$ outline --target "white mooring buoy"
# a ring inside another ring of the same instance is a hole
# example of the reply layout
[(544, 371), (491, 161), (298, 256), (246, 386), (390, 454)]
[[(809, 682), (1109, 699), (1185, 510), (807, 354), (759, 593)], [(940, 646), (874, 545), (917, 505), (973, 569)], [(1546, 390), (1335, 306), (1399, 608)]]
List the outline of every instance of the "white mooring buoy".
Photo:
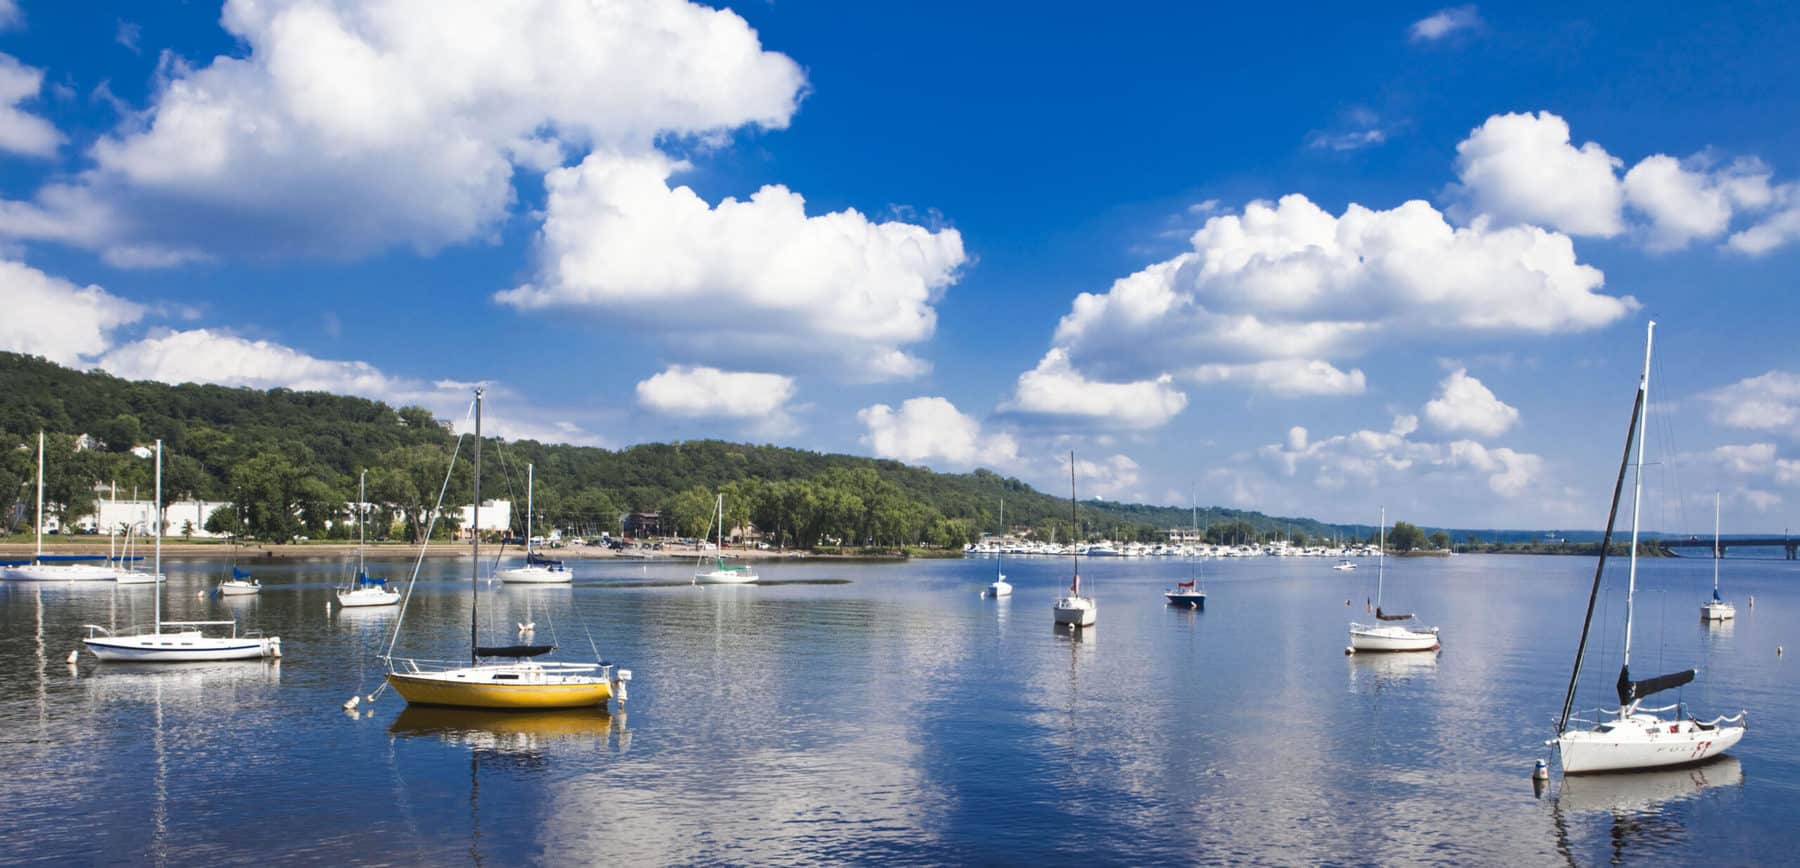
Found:
[(77, 665), (79, 658), (79, 650), (72, 650), (68, 655), (66, 659), (67, 664), (71, 666)]
[(1356, 652), (1353, 646), (1347, 646), (1344, 653), (1348, 656), (1348, 655), (1352, 655)]
[(1532, 776), (1533, 780), (1540, 781), (1548, 780), (1549, 774), (1547, 762), (1543, 758), (1536, 761)]
[(361, 697), (358, 695), (353, 695), (341, 706), (348, 711), (353, 711), (361, 703)]

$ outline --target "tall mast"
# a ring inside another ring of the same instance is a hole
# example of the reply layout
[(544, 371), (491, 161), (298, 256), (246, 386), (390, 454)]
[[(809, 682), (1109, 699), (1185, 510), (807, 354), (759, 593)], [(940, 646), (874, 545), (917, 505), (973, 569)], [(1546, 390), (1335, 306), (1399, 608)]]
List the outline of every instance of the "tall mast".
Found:
[(1077, 514), (1075, 482), (1075, 462), (1074, 451), (1070, 452), (1071, 501), (1072, 543), (1071, 550), (1074, 556), (1074, 570), (1071, 588), (1073, 595), (1079, 596), (1080, 592), (1079, 567), (1079, 551), (1078, 547), (1080, 537)]
[(534, 507), (534, 464), (528, 463), (528, 495), (526, 547), (528, 556), (527, 561), (529, 565), (532, 550), (532, 514)]
[(1197, 548), (1194, 543), (1194, 538), (1197, 534), (1197, 488), (1191, 492), (1191, 522), (1190, 537), (1188, 543), (1188, 549), (1190, 553), (1190, 565), (1191, 571), (1190, 580), (1197, 583)]
[(1376, 599), (1377, 614), (1380, 612), (1384, 574), (1385, 550), (1385, 507), (1383, 506), (1380, 512), (1380, 522), (1378, 552), (1378, 585)]
[(40, 430), (37, 461), (36, 516), (35, 526), (36, 536), (36, 557), (42, 557), (43, 510), (44, 462), (45, 437), (43, 431)]
[(479, 589), (479, 520), (481, 477), (481, 406), (483, 391), (476, 388), (475, 395), (474, 464), (474, 495), (472, 513), (472, 592), (470, 642), (471, 665), (479, 665), (477, 640)]
[(1647, 328), (1645, 360), (1639, 391), (1642, 398), (1639, 408), (1636, 471), (1634, 475), (1634, 487), (1631, 544), (1628, 576), (1627, 619), (1622, 664), (1628, 668), (1629, 663), (1634, 609), (1635, 582), (1637, 568), (1640, 521), (1643, 459), (1647, 419), (1650, 368), (1655, 321), (1650, 321)]
[(1004, 498), (1000, 498), (999, 513), (1000, 518), (999, 525), (1000, 536), (998, 542), (999, 547), (997, 551), (997, 566), (996, 570), (997, 576), (1002, 577), (1004, 575), (1002, 570), (1004, 554), (1004, 532), (1005, 528), (1004, 517)]
[[(159, 438), (156, 442), (156, 459), (155, 472), (156, 490), (155, 499), (156, 513), (154, 521), (155, 529), (155, 549), (152, 575), (159, 585), (162, 575), (160, 565), (160, 555), (162, 535), (162, 442)], [(162, 588), (158, 586), (154, 595), (155, 607), (154, 632), (160, 635), (160, 601)]]
[(1722, 556), (1720, 546), (1720, 493), (1715, 491), (1715, 534), (1714, 557), (1714, 600), (1718, 599), (1719, 579), (1719, 562)]
[(358, 538), (358, 580), (359, 584), (364, 573), (364, 505), (366, 501), (366, 469), (361, 472), (359, 479), (359, 495), (356, 508), (357, 512)]
[[(1558, 736), (1566, 731), (1585, 654), (1585, 647), (1590, 634), (1593, 615), (1615, 526), (1626, 473), (1629, 467), (1633, 442), (1637, 437), (1641, 410), (1646, 403), (1647, 363), (1646, 376), (1641, 379), (1630, 417), (1626, 442), (1622, 451), (1621, 460), (1610, 505), (1608, 518), (1600, 549), (1582, 630), (1557, 727)], [(1647, 339), (1646, 357), (1648, 361), (1649, 347)]]

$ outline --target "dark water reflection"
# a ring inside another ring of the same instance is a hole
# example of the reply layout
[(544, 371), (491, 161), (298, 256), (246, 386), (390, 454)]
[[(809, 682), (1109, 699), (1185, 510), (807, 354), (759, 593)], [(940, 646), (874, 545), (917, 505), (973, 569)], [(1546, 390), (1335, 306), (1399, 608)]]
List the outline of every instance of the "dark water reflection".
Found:
[[(603, 655), (636, 671), (625, 711), (518, 715), (406, 708), (390, 693), (347, 714), (343, 700), (375, 691), (396, 610), (328, 607), (340, 563), (290, 563), (261, 568), (257, 598), (207, 598), (214, 562), (173, 562), (165, 618), (230, 618), (284, 637), (284, 661), (163, 668), (63, 662), (87, 622), (122, 626), (151, 619), (151, 588), (0, 585), (0, 863), (236, 864), (273, 861), (420, 863), (1164, 862), (1528, 864), (1785, 863), (1800, 844), (1800, 751), (1780, 725), (1800, 710), (1791, 670), (1775, 646), (1796, 646), (1796, 564), (1731, 561), (1725, 573), (1741, 617), (1724, 628), (1700, 625), (1696, 608), (1711, 579), (1704, 561), (1644, 564), (1635, 664), (1703, 669), (1681, 697), (1705, 715), (1751, 709), (1751, 732), (1728, 760), (1696, 769), (1558, 782), (1540, 799), (1527, 778), (1561, 697), (1591, 563), (1580, 559), (1468, 557), (1391, 563), (1388, 592), (1444, 629), (1441, 655), (1343, 655), (1346, 623), (1360, 614), (1371, 576), (1330, 571), (1328, 562), (1271, 559), (1209, 564), (1206, 611), (1165, 607), (1159, 593), (1185, 564), (1118, 560), (1083, 566), (1102, 603), (1098, 627), (1075, 633), (1051, 627), (1049, 605), (1067, 566), (1050, 560), (1008, 562), (1013, 598), (980, 600), (992, 563), (770, 564), (765, 587), (689, 587), (686, 563), (578, 565), (575, 587), (482, 589), (486, 637), (506, 640), (526, 621), (571, 659)], [(399, 650), (423, 658), (465, 653), (469, 592), (456, 561), (427, 563)], [(1599, 705), (1616, 665), (1617, 625), (1602, 630), (1579, 705)]]

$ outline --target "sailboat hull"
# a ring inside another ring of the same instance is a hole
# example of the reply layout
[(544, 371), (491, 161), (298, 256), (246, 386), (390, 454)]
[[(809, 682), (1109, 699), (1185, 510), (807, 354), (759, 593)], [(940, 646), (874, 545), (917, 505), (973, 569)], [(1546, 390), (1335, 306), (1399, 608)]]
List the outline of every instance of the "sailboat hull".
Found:
[(84, 645), (101, 661), (158, 663), (199, 662), (252, 659), (281, 656), (279, 638), (234, 638), (208, 637), (192, 633), (163, 633), (120, 637), (97, 637), (84, 639)]
[(541, 566), (527, 566), (500, 571), (499, 576), (503, 583), (512, 584), (572, 584), (572, 573), (566, 569), (557, 569)]
[(1172, 592), (1165, 592), (1165, 598), (1169, 605), (1192, 608), (1204, 608), (1206, 597), (1205, 592)]
[(387, 681), (409, 704), (482, 709), (549, 709), (603, 706), (613, 695), (609, 681), (589, 676), (540, 676), (535, 681), (518, 667), (495, 667), (473, 667), (442, 672), (388, 673)]
[(702, 584), (753, 584), (758, 582), (759, 578), (753, 571), (721, 569), (696, 573), (695, 580)]
[(1097, 604), (1090, 598), (1072, 596), (1059, 599), (1053, 607), (1054, 624), (1083, 627), (1094, 625), (1097, 619)]
[(1701, 608), (1701, 616), (1704, 621), (1723, 621), (1735, 618), (1735, 608), (1729, 603), (1714, 601), (1704, 604)]
[(345, 608), (387, 606), (397, 604), (401, 596), (399, 592), (380, 587), (336, 591), (336, 598), (340, 606)]
[(1434, 651), (1440, 647), (1436, 629), (1425, 630), (1405, 626), (1352, 624), (1350, 630), (1350, 648), (1360, 652), (1405, 652)]
[(1665, 720), (1649, 715), (1634, 715), (1624, 721), (1610, 722), (1594, 729), (1565, 732), (1558, 740), (1564, 774), (1590, 774), (1676, 766), (1704, 762), (1734, 747), (1744, 735), (1745, 727), (1725, 725), (1710, 726), (1691, 720)]
[(18, 581), (115, 581), (119, 572), (113, 568), (82, 564), (34, 564), (7, 568), (4, 573), (6, 579)]

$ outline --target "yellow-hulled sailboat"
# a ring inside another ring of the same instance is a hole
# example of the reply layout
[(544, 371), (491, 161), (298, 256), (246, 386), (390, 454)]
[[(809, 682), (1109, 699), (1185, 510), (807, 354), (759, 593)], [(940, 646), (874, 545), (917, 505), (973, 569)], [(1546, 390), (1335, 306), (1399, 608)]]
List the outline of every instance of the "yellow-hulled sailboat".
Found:
[[(528, 710), (604, 707), (617, 690), (620, 701), (625, 699), (624, 685), (630, 678), (629, 670), (615, 670), (610, 662), (578, 663), (539, 661), (533, 659), (555, 650), (555, 644), (485, 646), (478, 644), (479, 584), (479, 519), (481, 468), (481, 390), (476, 390), (474, 404), (474, 508), (472, 541), (472, 599), (470, 627), (470, 655), (468, 663), (395, 658), (389, 645), (387, 681), (409, 704), (466, 708)], [(483, 664), (484, 659), (509, 661)]]

